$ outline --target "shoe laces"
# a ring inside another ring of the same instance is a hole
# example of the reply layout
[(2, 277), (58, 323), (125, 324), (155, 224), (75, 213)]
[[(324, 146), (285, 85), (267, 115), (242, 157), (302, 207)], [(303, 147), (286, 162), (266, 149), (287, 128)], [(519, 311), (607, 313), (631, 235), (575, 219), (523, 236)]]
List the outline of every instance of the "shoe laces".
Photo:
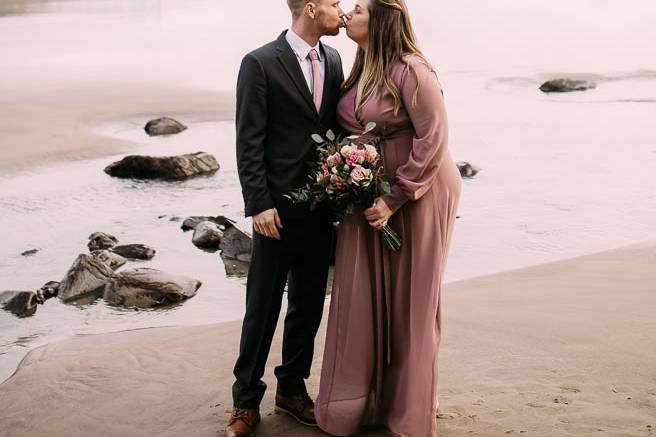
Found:
[(243, 409), (235, 408), (232, 413), (229, 423), (231, 425), (235, 423), (236, 421), (240, 420), (250, 425), (248, 418), (247, 410)]

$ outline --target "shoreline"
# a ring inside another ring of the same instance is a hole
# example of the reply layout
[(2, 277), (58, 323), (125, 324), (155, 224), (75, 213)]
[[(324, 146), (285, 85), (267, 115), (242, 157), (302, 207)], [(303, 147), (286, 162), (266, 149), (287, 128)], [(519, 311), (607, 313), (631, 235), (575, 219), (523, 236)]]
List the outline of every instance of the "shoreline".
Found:
[[(480, 275), (445, 283), (443, 286), (445, 289), (466, 287), (467, 283), (492, 277), (499, 275), (509, 275), (531, 269), (544, 268), (594, 256), (599, 256), (619, 252), (653, 246), (656, 251), (656, 242), (644, 241), (646, 242), (613, 248), (599, 252), (591, 253), (523, 267)], [(11, 375), (3, 379), (0, 376), (0, 386), (10, 380), (20, 369), (21, 364), (25, 361), (29, 354), (41, 348), (47, 347), (52, 344), (69, 341), (81, 337), (88, 337), (110, 335), (134, 331), (163, 329), (168, 328), (213, 327), (225, 325), (232, 323), (241, 322), (243, 318), (237, 318), (214, 323), (207, 323), (196, 325), (170, 325), (141, 327), (87, 334), (73, 334), (64, 338), (52, 340), (37, 346), (25, 352), (16, 368), (11, 373)], [(324, 306), (324, 316), (327, 315), (330, 299), (329, 295)]]
[[(12, 371), (0, 372), (0, 387), (11, 379), (20, 369), (21, 365), (31, 353), (36, 351), (41, 348), (47, 347), (52, 344), (73, 340), (79, 337), (99, 336), (108, 335), (141, 330), (156, 330), (162, 328), (214, 327), (232, 323), (241, 322), (242, 318), (230, 319), (215, 323), (206, 323), (195, 325), (170, 325), (141, 327), (87, 334), (74, 334), (64, 337), (51, 340), (33, 347), (22, 354), (18, 360), (14, 359), (17, 364), (6, 367)], [(648, 241), (640, 243), (607, 249), (603, 251), (563, 258), (558, 260), (489, 273), (479, 275), (444, 283), (445, 288), (455, 288), (472, 281), (500, 275), (511, 274), (525, 270), (548, 266), (576, 260), (583, 258), (639, 248), (652, 245), (656, 247), (656, 241), (652, 243)], [(326, 317), (330, 301), (328, 297), (325, 303), (324, 313), (324, 317)]]
[[(647, 435), (648, 416), (656, 405), (656, 369), (648, 364), (656, 359), (656, 352), (648, 347), (656, 332), (656, 323), (649, 313), (656, 300), (652, 284), (656, 282), (656, 274), (651, 267), (656, 259), (656, 243), (649, 242), (590, 255), (445, 284), (445, 326), (440, 365), (441, 433), (448, 435), (501, 435), (524, 432), (536, 435), (582, 435), (602, 428), (609, 435)], [(0, 423), (11, 435), (39, 434), (45, 425), (68, 435), (85, 435), (85, 428), (107, 423), (106, 436), (121, 430), (136, 435), (213, 435), (223, 427), (230, 401), (231, 361), (237, 352), (241, 320), (208, 325), (144, 328), (100, 334), (80, 335), (41, 346), (27, 353), (12, 376), (0, 385), (0, 396), (13, 400), (0, 418)], [(322, 435), (280, 417), (269, 415), (273, 400), (269, 389), (263, 404), (264, 422), (257, 435)], [(312, 375), (307, 384), (311, 395), (316, 395), (326, 314), (317, 340)], [(154, 406), (151, 410), (121, 426), (109, 424), (113, 418), (122, 417), (139, 402)], [(280, 322), (264, 378), (272, 388), (272, 369), (280, 358)], [(22, 417), (30, 410), (46, 416), (35, 424)], [(164, 410), (177, 412), (170, 418), (159, 420)], [(72, 411), (89, 414), (84, 420)]]
[(218, 91), (133, 83), (112, 83), (61, 86), (44, 85), (40, 88), (33, 88), (28, 92), (13, 92), (4, 89), (0, 113), (0, 170), (9, 174), (58, 161), (94, 158), (127, 152), (135, 148), (135, 143), (99, 134), (96, 130), (98, 126), (119, 121), (140, 121), (165, 116), (178, 117), (183, 122), (202, 118), (217, 121), (225, 121), (234, 118), (234, 96)]

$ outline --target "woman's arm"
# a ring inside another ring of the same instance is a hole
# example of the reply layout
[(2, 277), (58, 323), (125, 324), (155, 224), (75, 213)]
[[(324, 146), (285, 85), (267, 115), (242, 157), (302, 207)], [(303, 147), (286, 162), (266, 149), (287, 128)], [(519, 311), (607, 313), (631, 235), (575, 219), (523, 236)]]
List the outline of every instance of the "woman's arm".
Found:
[(403, 106), (408, 114), (414, 128), (415, 134), (413, 138), (411, 152), (406, 163), (397, 168), (390, 193), (382, 196), (382, 199), (393, 212), (397, 210), (409, 200), (417, 200), (428, 191), (440, 167), (448, 142), (448, 127), (447, 116), (441, 88), (435, 72), (417, 56), (413, 55), (409, 61), (409, 65), (404, 71), (400, 87)]

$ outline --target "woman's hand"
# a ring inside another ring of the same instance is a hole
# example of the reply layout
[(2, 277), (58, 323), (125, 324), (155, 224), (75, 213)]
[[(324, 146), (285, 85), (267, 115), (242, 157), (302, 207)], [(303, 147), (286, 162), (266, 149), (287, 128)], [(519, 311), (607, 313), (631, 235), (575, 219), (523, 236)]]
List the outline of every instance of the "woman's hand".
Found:
[(382, 229), (386, 226), (389, 219), (393, 214), (393, 212), (384, 201), (379, 196), (375, 201), (373, 206), (364, 211), (365, 217), (371, 226), (378, 230)]

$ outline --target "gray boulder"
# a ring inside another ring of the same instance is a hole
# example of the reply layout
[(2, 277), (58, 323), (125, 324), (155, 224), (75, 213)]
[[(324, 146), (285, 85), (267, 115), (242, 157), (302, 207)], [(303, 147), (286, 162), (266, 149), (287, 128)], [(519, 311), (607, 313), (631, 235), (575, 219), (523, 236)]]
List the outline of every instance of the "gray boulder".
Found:
[(183, 276), (168, 274), (155, 269), (145, 268), (137, 268), (116, 273), (106, 285), (103, 296), (108, 303), (114, 305), (139, 308), (163, 306), (183, 301), (194, 296), (202, 284), (200, 281)]
[(231, 259), (221, 255), (221, 256), (226, 274), (226, 276), (231, 277), (235, 277), (242, 278), (247, 276), (249, 268), (250, 263), (248, 262)]
[(91, 255), (95, 257), (109, 266), (112, 270), (116, 270), (127, 263), (127, 259), (120, 255), (116, 253), (106, 250), (96, 250), (91, 252)]
[(203, 222), (208, 221), (212, 222), (219, 226), (220, 229), (224, 230), (229, 227), (234, 225), (236, 223), (234, 221), (223, 216), (218, 216), (214, 217), (210, 216), (192, 216), (185, 218), (181, 226), (182, 231), (186, 231), (195, 229), (197, 225)]
[(58, 296), (63, 302), (68, 303), (86, 297), (97, 297), (101, 295), (106, 284), (114, 273), (112, 269), (104, 262), (97, 257), (90, 255), (80, 254), (69, 269), (60, 283), (58, 290)]
[(60, 283), (56, 281), (49, 281), (40, 288), (37, 292), (37, 299), (39, 303), (44, 303), (45, 301), (58, 295), (58, 292)]
[(470, 178), (475, 176), (480, 170), (480, 168), (476, 167), (471, 164), (467, 162), (462, 161), (456, 163), (461, 175), (461, 177), (466, 178)]
[(111, 249), (112, 252), (126, 258), (131, 259), (149, 260), (153, 258), (156, 254), (156, 250), (148, 246), (141, 244), (130, 244), (124, 245), (116, 246)]
[(540, 90), (546, 93), (555, 92), (562, 92), (581, 91), (596, 88), (596, 84), (595, 83), (582, 80), (576, 80), (564, 78), (559, 79), (551, 80), (545, 82), (540, 86)]
[(87, 245), (90, 251), (109, 249), (113, 247), (118, 243), (118, 239), (112, 235), (101, 232), (95, 232), (88, 237), (89, 241)]
[(21, 253), (22, 256), (31, 256), (36, 254), (37, 252), (38, 254), (39, 249), (30, 249)]
[(163, 117), (149, 121), (145, 126), (144, 129), (148, 135), (152, 136), (165, 135), (176, 134), (181, 132), (187, 129), (187, 126), (174, 119), (167, 117)]
[(235, 226), (231, 226), (223, 232), (223, 237), (221, 240), (220, 247), (222, 258), (226, 258), (241, 261), (248, 263), (251, 259), (252, 237), (239, 229)]
[(174, 180), (182, 180), (196, 176), (203, 175), (212, 174), (219, 170), (220, 167), (214, 156), (203, 152), (175, 156), (163, 157), (158, 157), (134, 155), (127, 156), (120, 161), (115, 162), (106, 167), (104, 171), (111, 176), (121, 178), (151, 179)]
[(209, 221), (205, 221), (200, 223), (195, 227), (192, 239), (193, 244), (201, 248), (218, 250), (223, 236), (223, 233), (215, 223)]
[(19, 317), (28, 317), (33, 315), (36, 313), (38, 301), (36, 292), (31, 291), (4, 291), (0, 293), (0, 304), (4, 310), (8, 311)]

